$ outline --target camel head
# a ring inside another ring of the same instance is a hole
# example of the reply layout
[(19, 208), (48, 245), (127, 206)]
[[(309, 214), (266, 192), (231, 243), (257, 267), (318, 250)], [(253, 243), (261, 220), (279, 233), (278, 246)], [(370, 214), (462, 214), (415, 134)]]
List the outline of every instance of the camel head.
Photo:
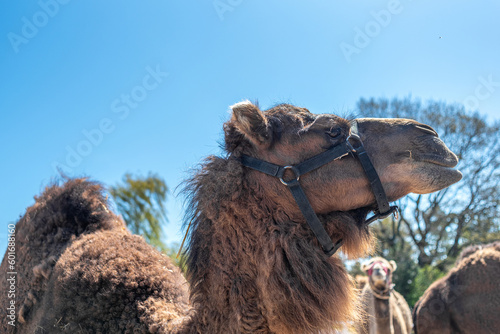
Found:
[(391, 289), (392, 281), (392, 274), (397, 268), (396, 262), (392, 260), (388, 261), (381, 257), (376, 257), (367, 261), (362, 264), (361, 268), (368, 276), (370, 285), (376, 289), (380, 291), (387, 291)]
[[(409, 119), (384, 119), (362, 118), (356, 120), (361, 140), (380, 177), (389, 200), (394, 201), (410, 193), (424, 194), (441, 190), (460, 180), (463, 175), (454, 168), (458, 162), (456, 155), (448, 149), (431, 127)], [(326, 150), (346, 140), (349, 135), (351, 123), (347, 120), (331, 114), (314, 115), (306, 109), (288, 105), (280, 105), (266, 111), (260, 111), (257, 106), (247, 101), (232, 106), (232, 120), (226, 124), (226, 146), (230, 152), (244, 153), (272, 163), (284, 166), (297, 164)], [(348, 155), (302, 176), (300, 180), (316, 212), (347, 211), (373, 205), (374, 199), (369, 183), (362, 168), (356, 159)], [(276, 179), (253, 171), (262, 184), (263, 189), (274, 195), (283, 193), (283, 185)]]
[[(456, 155), (448, 149), (431, 127), (410, 119), (385, 119), (361, 118), (356, 121), (359, 136), (379, 176), (388, 199), (394, 201), (410, 193), (424, 194), (440, 190), (460, 180), (462, 176), (460, 172), (453, 168), (458, 162)], [(245, 155), (280, 166), (293, 166), (346, 141), (350, 135), (353, 122), (331, 114), (314, 115), (306, 109), (288, 105), (279, 105), (263, 112), (255, 105), (247, 101), (232, 106), (232, 119), (225, 124), (226, 148), (233, 156)], [(358, 225), (360, 229), (365, 227), (362, 223), (369, 211), (375, 209), (375, 198), (368, 179), (358, 159), (347, 153), (341, 158), (330, 162), (300, 177), (300, 184), (308, 198), (315, 213), (319, 215), (327, 215), (333, 212), (347, 212)], [(279, 179), (251, 169), (248, 176), (264, 195), (275, 202), (275, 207), (284, 209), (293, 220), (302, 216), (290, 193)], [(294, 177), (292, 171), (286, 170), (285, 177)]]

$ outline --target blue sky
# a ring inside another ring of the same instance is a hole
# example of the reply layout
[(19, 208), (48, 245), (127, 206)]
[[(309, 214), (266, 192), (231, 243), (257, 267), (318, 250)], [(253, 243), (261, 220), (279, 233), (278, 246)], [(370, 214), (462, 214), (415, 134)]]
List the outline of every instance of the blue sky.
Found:
[[(56, 175), (55, 166), (60, 166), (71, 176), (89, 176), (106, 184), (116, 184), (126, 172), (145, 174), (150, 171), (160, 174), (172, 190), (187, 176), (187, 171), (207, 155), (219, 153), (223, 122), (229, 118), (228, 106), (244, 99), (258, 100), (264, 109), (280, 102), (292, 103), (308, 108), (315, 113), (346, 113), (353, 110), (359, 97), (411, 97), (462, 103), (487, 115), (490, 121), (500, 119), (500, 3), (496, 1), (473, 2), (469, 1), (286, 1), (239, 0), (175, 1), (94, 1), (42, 0), (26, 2), (1, 2), (0, 7), (0, 155), (2, 159), (0, 166), (0, 252), (6, 248), (7, 224), (16, 221), (33, 200)], [(181, 240), (182, 199), (173, 197), (173, 190), (168, 201), (169, 222), (165, 229), (167, 242)]]

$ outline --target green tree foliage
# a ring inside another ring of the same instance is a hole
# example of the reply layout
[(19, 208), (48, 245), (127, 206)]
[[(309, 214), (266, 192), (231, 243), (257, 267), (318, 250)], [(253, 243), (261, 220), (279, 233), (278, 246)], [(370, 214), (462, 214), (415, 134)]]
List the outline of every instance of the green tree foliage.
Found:
[(463, 174), (463, 179), (455, 185), (433, 194), (421, 195), (411, 194), (398, 202), (401, 212), (399, 219), (390, 218), (373, 224), (379, 240), (378, 254), (398, 262), (398, 270), (393, 274), (397, 289), (413, 304), (433, 280), (447, 272), (463, 248), (471, 244), (487, 243), (500, 238), (500, 122), (488, 123), (485, 117), (477, 112), (468, 112), (461, 105), (432, 101), (425, 104), (410, 98), (389, 100), (385, 99), (362, 99), (358, 101), (358, 113), (359, 117), (406, 118), (413, 119), (432, 126), (451, 150), (456, 153), (460, 160), (458, 167)]
[(418, 268), (415, 276), (410, 286), (411, 288), (409, 292), (406, 296), (406, 299), (409, 304), (413, 306), (424, 293), (427, 288), (435, 281), (445, 275), (445, 273), (436, 267), (427, 265), (422, 268)]
[(162, 227), (167, 221), (165, 205), (168, 189), (164, 180), (156, 174), (149, 173), (146, 177), (132, 175), (127, 173), (124, 176), (121, 184), (110, 187), (110, 192), (113, 197), (119, 212), (122, 216), (128, 228), (135, 234), (142, 235), (146, 241), (158, 249), (165, 252), (169, 250), (162, 240), (163, 238), (163, 232)]

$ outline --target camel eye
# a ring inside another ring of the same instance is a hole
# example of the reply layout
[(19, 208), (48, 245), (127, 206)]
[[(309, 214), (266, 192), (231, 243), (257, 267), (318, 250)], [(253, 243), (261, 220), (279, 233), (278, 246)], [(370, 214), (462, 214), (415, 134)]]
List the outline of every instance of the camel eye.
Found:
[(338, 138), (342, 133), (342, 132), (341, 128), (333, 128), (326, 132), (328, 133), (327, 134), (332, 138)]

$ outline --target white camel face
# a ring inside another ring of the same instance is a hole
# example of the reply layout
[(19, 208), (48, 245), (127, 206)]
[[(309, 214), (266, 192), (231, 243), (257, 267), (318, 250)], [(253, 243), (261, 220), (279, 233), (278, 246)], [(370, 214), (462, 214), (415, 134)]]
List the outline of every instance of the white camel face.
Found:
[(380, 285), (384, 284), (387, 280), (389, 272), (390, 269), (385, 266), (381, 263), (379, 262), (375, 262), (371, 270), (372, 270), (372, 272), (371, 277), (374, 282), (376, 285)]
[(388, 261), (380, 257), (376, 257), (365, 262), (362, 266), (362, 270), (367, 274), (371, 281), (374, 286), (380, 289), (385, 289), (389, 287), (392, 282), (392, 273), (396, 270), (397, 266), (395, 261)]

